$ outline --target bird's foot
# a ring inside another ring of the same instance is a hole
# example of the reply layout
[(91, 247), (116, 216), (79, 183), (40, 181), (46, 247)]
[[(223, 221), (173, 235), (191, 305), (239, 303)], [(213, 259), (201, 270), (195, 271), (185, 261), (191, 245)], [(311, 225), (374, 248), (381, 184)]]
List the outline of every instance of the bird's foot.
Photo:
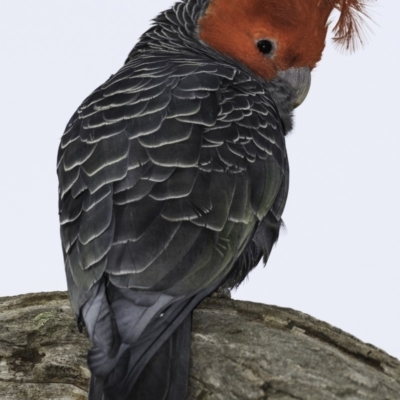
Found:
[(210, 297), (215, 298), (231, 299), (231, 294), (230, 290), (221, 286), (220, 286), (212, 293), (211, 293)]

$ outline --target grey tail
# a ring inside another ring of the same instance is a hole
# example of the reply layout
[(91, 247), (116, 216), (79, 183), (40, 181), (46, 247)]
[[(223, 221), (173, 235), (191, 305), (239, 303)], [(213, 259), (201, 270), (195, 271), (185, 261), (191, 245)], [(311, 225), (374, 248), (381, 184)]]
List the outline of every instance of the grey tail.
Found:
[[(113, 303), (113, 309), (117, 317), (122, 319), (118, 330), (110, 323), (102, 323), (111, 312), (105, 306), (106, 312), (101, 311), (93, 337), (99, 344), (93, 346), (88, 355), (88, 363), (92, 373), (89, 400), (185, 400), (189, 375), (192, 311), (202, 299), (214, 291), (221, 282), (217, 281), (190, 297), (184, 298), (174, 302), (161, 311), (157, 310), (157, 317), (152, 319), (138, 337), (129, 343), (120, 340), (120, 336), (129, 339), (130, 334), (140, 322), (144, 324), (143, 319), (133, 317), (143, 308), (150, 309), (143, 299), (143, 293), (135, 293), (129, 290), (109, 286), (107, 298), (100, 293), (101, 300), (107, 307), (109, 298)], [(113, 345), (108, 345), (110, 356), (103, 351), (102, 343)], [(140, 307), (140, 299), (144, 305)]]
[(91, 376), (89, 394), (88, 400), (104, 400), (103, 391), (103, 381), (102, 379), (95, 376), (95, 375), (91, 374)]
[[(129, 400), (185, 400), (188, 385), (191, 341), (191, 330), (192, 314), (190, 311), (178, 327), (164, 342), (159, 349), (155, 352), (139, 374), (131, 390), (127, 393), (115, 397), (112, 390), (107, 390), (108, 382), (92, 374), (90, 386), (89, 400), (109, 400), (119, 398)], [(132, 356), (131, 351), (127, 351), (126, 356), (127, 360), (125, 366), (129, 365), (129, 359)], [(124, 381), (128, 377), (121, 374), (120, 377)]]
[(192, 316), (191, 312), (182, 323), (153, 356), (143, 370), (131, 391), (127, 399), (132, 400), (184, 400), (186, 395), (188, 385), (189, 375), (190, 348), (191, 338), (191, 320)]

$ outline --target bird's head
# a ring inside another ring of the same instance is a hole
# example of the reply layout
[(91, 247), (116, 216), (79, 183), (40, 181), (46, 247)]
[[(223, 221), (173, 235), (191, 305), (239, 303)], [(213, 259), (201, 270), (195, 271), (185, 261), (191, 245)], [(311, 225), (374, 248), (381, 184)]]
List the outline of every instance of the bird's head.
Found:
[(289, 82), (296, 92), (295, 106), (300, 105), (307, 95), (311, 80), (310, 73), (321, 58), (329, 24), (328, 19), (334, 9), (340, 11), (340, 17), (333, 30), (335, 42), (352, 51), (362, 39), (362, 24), (367, 0), (210, 0), (208, 7), (199, 21), (199, 38), (214, 49), (239, 61), (265, 80), (269, 81), (279, 76)]

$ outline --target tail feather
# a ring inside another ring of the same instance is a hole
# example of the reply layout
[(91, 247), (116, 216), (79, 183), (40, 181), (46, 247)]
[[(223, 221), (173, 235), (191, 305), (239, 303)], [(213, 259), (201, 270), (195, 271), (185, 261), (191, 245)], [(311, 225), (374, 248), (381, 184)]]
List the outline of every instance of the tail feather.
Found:
[[(187, 390), (189, 371), (191, 331), (191, 319), (192, 311), (202, 299), (214, 291), (217, 285), (213, 284), (191, 297), (184, 298), (172, 303), (152, 320), (141, 333), (134, 343), (119, 342), (119, 349), (114, 357), (109, 358), (102, 348), (95, 345), (89, 353), (88, 360), (92, 375), (89, 396), (89, 400), (184, 400)], [(122, 326), (117, 326), (121, 338), (129, 335), (122, 332)], [(135, 305), (128, 307), (126, 303), (121, 303), (126, 312)], [(94, 371), (101, 371), (101, 375), (93, 374)], [(113, 307), (112, 296), (108, 296)], [(114, 309), (114, 315), (120, 311)], [(98, 367), (102, 364), (103, 368)]]
[(103, 379), (96, 376), (92, 374), (91, 376), (89, 393), (88, 400), (104, 400), (103, 393)]
[(191, 313), (153, 356), (140, 375), (129, 395), (126, 399), (133, 400), (171, 400), (184, 399), (187, 390), (189, 374), (190, 346), (191, 326)]

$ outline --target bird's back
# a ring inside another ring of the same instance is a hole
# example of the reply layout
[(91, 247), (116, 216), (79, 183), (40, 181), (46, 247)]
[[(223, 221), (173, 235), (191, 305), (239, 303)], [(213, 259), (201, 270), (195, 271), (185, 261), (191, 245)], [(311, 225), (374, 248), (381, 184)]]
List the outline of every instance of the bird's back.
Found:
[(181, 399), (186, 391), (190, 345), (190, 321), (193, 308), (220, 285), (227, 287), (237, 286), (262, 257), (267, 258), (279, 232), (280, 220), (288, 191), (288, 172), (283, 123), (266, 85), (245, 68), (204, 51), (182, 52), (153, 49), (146, 44), (150, 39), (146, 36), (133, 51), (127, 63), (87, 98), (72, 117), (62, 138), (58, 160), (61, 233), (70, 298), (80, 324), (86, 327), (93, 346), (88, 358), (92, 379), (90, 399)]

